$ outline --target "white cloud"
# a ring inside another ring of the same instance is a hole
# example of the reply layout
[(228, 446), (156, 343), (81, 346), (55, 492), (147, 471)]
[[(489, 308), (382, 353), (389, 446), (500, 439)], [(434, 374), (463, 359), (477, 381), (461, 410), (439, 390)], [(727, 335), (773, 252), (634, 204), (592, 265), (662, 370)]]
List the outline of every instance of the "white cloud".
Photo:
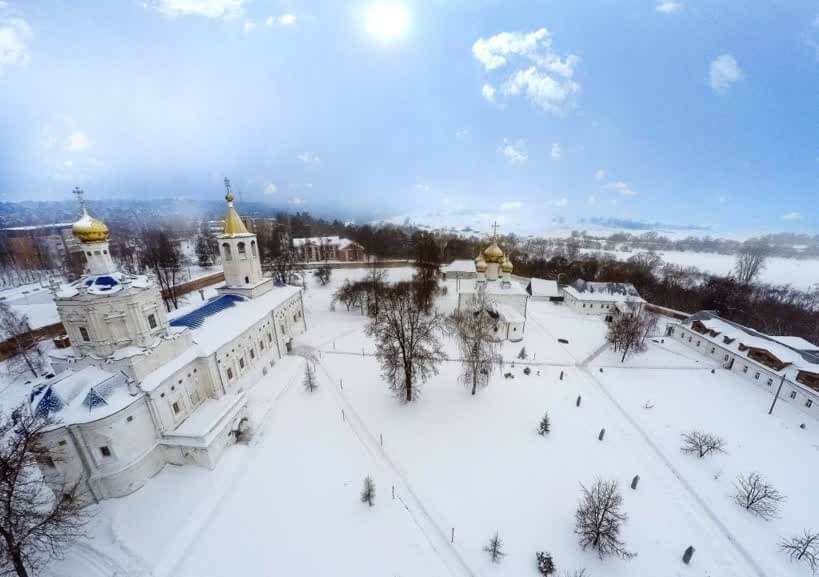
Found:
[(32, 35), (30, 26), (24, 20), (17, 18), (11, 19), (0, 19), (0, 76), (5, 68), (15, 66), (19, 67), (26, 66), (30, 60), (30, 53), (28, 44)]
[(562, 154), (562, 148), (560, 144), (555, 142), (556, 143), (552, 143), (550, 152), (551, 158), (557, 160), (561, 158)]
[(306, 201), (304, 199), (297, 197), (293, 197), (288, 200), (288, 204), (292, 206), (297, 206), (304, 205)]
[(248, 19), (246, 20), (245, 20), (243, 28), (246, 33), (252, 32), (256, 27), (257, 26), (255, 22), (256, 21), (250, 20), (252, 19)]
[(564, 208), (568, 206), (568, 199), (565, 197), (563, 197), (559, 199), (550, 203), (553, 206), (560, 208)]
[(590, 207), (592, 207), (596, 205), (597, 200), (595, 196), (594, 195), (590, 195), (587, 200), (587, 205)]
[(596, 171), (594, 176), (596, 180), (602, 180), (605, 178), (606, 174), (605, 170), (601, 168)]
[(505, 138), (498, 151), (512, 164), (520, 164), (525, 163), (528, 159), (528, 155), (525, 141), (521, 140), (514, 142), (510, 142)]
[(66, 146), (66, 150), (73, 152), (80, 152), (90, 148), (90, 142), (86, 134), (81, 131), (74, 131), (69, 137)]
[(312, 153), (308, 152), (304, 152), (297, 155), (298, 160), (305, 164), (310, 165), (320, 165), (321, 161), (320, 157)]
[(729, 198), (727, 195), (720, 195), (718, 198), (718, 200), (720, 204), (724, 204), (728, 202)]
[(420, 191), (427, 192), (431, 191), (431, 187), (429, 184), (421, 183), (417, 183), (415, 186), (416, 189)]
[(467, 128), (463, 128), (465, 129), (460, 130), (455, 133), (456, 138), (460, 140), (462, 140), (468, 138), (470, 134), (470, 130)]
[(519, 201), (509, 201), (503, 202), (500, 206), (500, 211), (512, 211), (521, 209), (523, 206), (523, 202)]
[(267, 27), (271, 27), (275, 25), (284, 26), (291, 26), (295, 24), (297, 20), (297, 15), (290, 13), (284, 13), (278, 16), (270, 16), (265, 20), (265, 24)]
[(781, 219), (791, 221), (801, 220), (801, 218), (802, 218), (800, 213), (795, 211), (793, 212), (789, 212), (783, 215)]
[(69, 169), (73, 167), (73, 162), (69, 160), (63, 162), (63, 167)]
[(616, 191), (625, 196), (633, 196), (637, 194), (637, 192), (631, 189), (629, 185), (622, 181), (618, 181), (614, 182), (611, 182), (606, 185), (606, 188)]
[(163, 14), (169, 17), (175, 17), (193, 15), (217, 19), (229, 19), (236, 18), (242, 15), (244, 0), (155, 0), (154, 4), (158, 6), (159, 11)]
[[(500, 92), (505, 96), (524, 95), (531, 102), (545, 111), (559, 114), (572, 105), (572, 97), (580, 91), (580, 85), (573, 80), (574, 70), (581, 60), (576, 55), (570, 54), (563, 58), (552, 50), (552, 39), (548, 30), (543, 28), (530, 32), (503, 32), (487, 38), (479, 38), (472, 47), (473, 55), (488, 73), (507, 68), (508, 72), (501, 85)], [(496, 97), (495, 90), (490, 84), (483, 84), (482, 93), (487, 100), (494, 102)], [(491, 94), (487, 94), (487, 85), (491, 88)]]
[(744, 79), (744, 74), (734, 57), (728, 54), (723, 54), (714, 59), (710, 64), (709, 71), (709, 84), (714, 91), (721, 94), (725, 93), (733, 84)]
[(683, 4), (679, 2), (669, 1), (662, 1), (657, 4), (655, 10), (659, 12), (666, 14), (671, 14), (679, 11), (683, 8)]
[(495, 99), (496, 89), (492, 85), (487, 83), (482, 86), (481, 91), (482, 96), (488, 101), (494, 103)]
[(99, 168), (104, 167), (105, 163), (101, 160), (95, 157), (89, 157), (87, 160), (87, 164), (92, 167)]
[(263, 191), (263, 195), (271, 195), (275, 194), (279, 191), (278, 190), (277, 186), (273, 183), (269, 183), (264, 187)]

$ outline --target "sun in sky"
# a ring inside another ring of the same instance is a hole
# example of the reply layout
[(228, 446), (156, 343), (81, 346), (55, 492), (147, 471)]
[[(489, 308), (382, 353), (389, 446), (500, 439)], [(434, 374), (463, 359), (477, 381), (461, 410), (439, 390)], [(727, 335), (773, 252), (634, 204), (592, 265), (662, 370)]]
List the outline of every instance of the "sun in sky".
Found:
[(408, 9), (403, 4), (397, 3), (380, 3), (372, 5), (368, 8), (365, 15), (367, 32), (373, 37), (379, 40), (387, 42), (398, 40), (407, 33), (410, 23), (410, 15)]

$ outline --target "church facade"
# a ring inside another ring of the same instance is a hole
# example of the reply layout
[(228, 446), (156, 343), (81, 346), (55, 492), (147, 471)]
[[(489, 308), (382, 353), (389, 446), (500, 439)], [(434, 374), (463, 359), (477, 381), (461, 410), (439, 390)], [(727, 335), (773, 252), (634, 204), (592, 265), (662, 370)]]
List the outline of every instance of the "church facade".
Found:
[(522, 340), (525, 332), (529, 295), (523, 286), (516, 280), (512, 278), (513, 266), (511, 262), (498, 245), (494, 235), (492, 242), (475, 260), (476, 278), (457, 278), (458, 300), (458, 311), (474, 310), (477, 295), (481, 293), (485, 294), (487, 303), (491, 308), (490, 314), (496, 319), (495, 332), (498, 340), (508, 340), (514, 342)]
[(43, 433), (42, 440), (51, 457), (40, 465), (49, 484), (56, 489), (79, 484), (86, 502), (127, 495), (140, 487), (168, 463), (214, 467), (224, 449), (252, 427), (248, 420), (246, 391), (257, 383), (292, 346), (293, 339), (306, 330), (301, 291), (297, 287), (277, 286), (262, 276), (255, 236), (247, 231), (235, 210), (228, 185), (228, 210), (223, 233), (218, 236), (226, 280), (217, 297), (184, 314), (166, 314), (158, 286), (147, 276), (119, 273), (109, 253), (107, 226), (84, 211), (71, 230), (82, 246), (87, 263), (87, 274), (71, 285), (63, 285), (55, 295), (57, 307), (72, 346), (51, 352), (55, 376), (37, 385), (31, 396), (32, 410), (53, 417), (55, 424)]

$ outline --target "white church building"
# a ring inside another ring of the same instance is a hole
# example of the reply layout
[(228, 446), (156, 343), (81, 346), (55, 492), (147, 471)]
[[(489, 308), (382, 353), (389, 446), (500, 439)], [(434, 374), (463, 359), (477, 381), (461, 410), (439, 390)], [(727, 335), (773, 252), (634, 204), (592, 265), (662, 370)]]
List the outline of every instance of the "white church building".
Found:
[(474, 306), (476, 295), (483, 291), (491, 308), (490, 314), (496, 319), (495, 331), (499, 340), (519, 341), (523, 339), (525, 329), (529, 294), (521, 284), (512, 278), (513, 265), (498, 245), (494, 235), (491, 243), (475, 260), (476, 278), (457, 278), (458, 311), (471, 310)]
[(168, 319), (157, 283), (147, 276), (132, 276), (118, 271), (109, 252), (107, 226), (82, 208), (82, 216), (71, 229), (81, 244), (88, 264), (86, 275), (71, 285), (63, 285), (56, 295), (56, 306), (72, 346), (51, 352), (55, 376), (35, 386), (30, 399), (33, 410), (52, 417), (56, 424), (43, 433), (43, 441), (52, 458), (41, 465), (46, 479), (55, 489), (80, 483), (84, 498), (89, 502), (130, 494), (169, 463), (214, 467), (225, 448), (252, 425), (248, 422), (246, 391), (257, 383), (291, 347), (294, 338), (306, 330), (301, 290), (290, 286), (276, 286), (262, 275), (255, 235), (247, 231), (235, 209), (227, 179), (227, 213), (223, 232), (218, 238), (226, 280), (218, 295), (194, 310)]

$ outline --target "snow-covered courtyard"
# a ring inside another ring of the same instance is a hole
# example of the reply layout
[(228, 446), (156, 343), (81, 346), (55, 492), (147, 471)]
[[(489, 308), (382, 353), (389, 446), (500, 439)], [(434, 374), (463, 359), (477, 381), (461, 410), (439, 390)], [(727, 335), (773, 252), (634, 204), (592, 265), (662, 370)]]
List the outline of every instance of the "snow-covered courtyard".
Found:
[[(819, 504), (814, 487), (819, 469), (819, 426), (790, 405), (781, 402), (769, 417), (770, 394), (713, 365), (679, 343), (657, 339), (646, 351), (623, 362), (605, 347), (605, 322), (548, 302), (530, 302), (523, 342), (502, 345), (508, 378), (496, 371), (488, 387), (473, 397), (458, 381), (459, 363), (443, 362), (412, 405), (396, 400), (381, 377), (372, 341), (364, 332), (367, 318), (340, 305), (331, 311), (331, 294), (347, 278), (361, 278), (364, 270), (335, 270), (329, 287), (319, 287), (311, 277), (304, 298), (308, 330), (293, 349), (300, 353), (285, 358), (248, 392), (254, 432), (251, 442), (230, 447), (214, 470), (169, 465), (136, 494), (95, 505), (89, 536), (48, 568), (52, 576), (96, 575), (205, 577), (226, 575), (443, 576), (536, 575), (535, 552), (549, 551), (561, 574), (586, 568), (589, 576), (797, 577), (811, 574), (779, 552), (778, 541), (818, 525)], [(617, 480), (628, 516), (622, 535), (634, 559), (602, 559), (578, 546), (573, 517), (583, 486), (598, 478)], [(732, 499), (735, 476), (757, 470), (787, 496), (780, 517), (766, 522), (738, 507)], [(694, 429), (718, 434), (727, 441), (726, 453), (700, 459), (680, 452), (680, 435)], [(320, 388), (312, 394), (301, 387), (306, 355), (316, 360)], [(497, 531), (507, 554), (500, 564), (492, 563), (483, 548)], [(375, 480), (376, 496), (373, 508), (359, 502), (363, 478), (369, 475)], [(446, 281), (447, 293), (438, 299), (442, 312), (452, 311), (457, 299), (454, 281)], [(537, 423), (547, 410), (553, 430), (546, 436), (536, 434)], [(389, 269), (389, 280), (410, 278), (410, 269)], [(688, 545), (696, 550), (690, 566), (680, 560)], [(516, 358), (523, 345), (529, 355), (524, 365)], [(634, 475), (641, 476), (636, 491), (629, 488)], [(447, 337), (445, 350), (454, 354), (455, 344)]]

